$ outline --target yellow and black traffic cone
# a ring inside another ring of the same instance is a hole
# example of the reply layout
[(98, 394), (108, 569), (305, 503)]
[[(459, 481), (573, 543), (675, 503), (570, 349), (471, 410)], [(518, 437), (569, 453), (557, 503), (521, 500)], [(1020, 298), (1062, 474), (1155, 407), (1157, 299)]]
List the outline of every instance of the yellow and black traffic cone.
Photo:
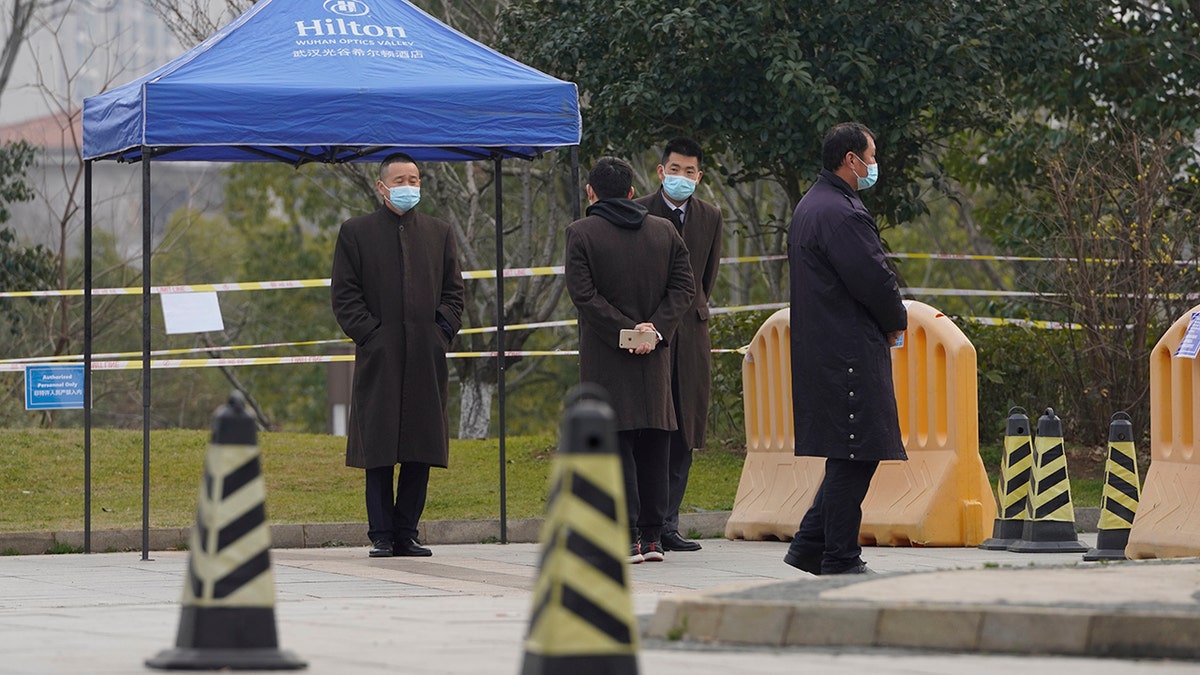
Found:
[(1085, 561), (1111, 560), (1127, 560), (1125, 552), (1139, 500), (1140, 486), (1131, 418), (1126, 412), (1120, 411), (1114, 414), (1110, 423), (1109, 446), (1096, 545), (1082, 556)]
[(1008, 551), (1024, 553), (1051, 552), (1085, 552), (1088, 548), (1079, 541), (1075, 529), (1074, 509), (1071, 499), (1061, 420), (1055, 415), (1052, 408), (1047, 408), (1046, 412), (1039, 420), (1034, 445), (1033, 475), (1031, 483), (1026, 520), (1024, 524), (1021, 539), (1010, 545)]
[(255, 418), (246, 412), (243, 397), (237, 392), (217, 411), (200, 487), (196, 522), (190, 534), (188, 575), (184, 585), (182, 614), (175, 649), (164, 650), (144, 663), (151, 668), (191, 670), (296, 670), (308, 665), (290, 652), (278, 650), (274, 609), (275, 589), (270, 557), (271, 540), (265, 513), (265, 483), (261, 473)]
[(992, 537), (981, 543), (978, 548), (985, 550), (1005, 550), (1012, 544), (1021, 539), (1025, 523), (1033, 461), (1031, 427), (1025, 410), (1019, 406), (1010, 409), (1006, 425), (1001, 471), (997, 487), (997, 492), (1000, 509), (994, 524)]
[(554, 463), (546, 516), (541, 533), (542, 551), (523, 663), (522, 675), (622, 675), (638, 673), (636, 654), (637, 632), (628, 580), (629, 525), (627, 521), (622, 469), (617, 447), (614, 415), (601, 388), (582, 385), (571, 393), (562, 423), (559, 450)]

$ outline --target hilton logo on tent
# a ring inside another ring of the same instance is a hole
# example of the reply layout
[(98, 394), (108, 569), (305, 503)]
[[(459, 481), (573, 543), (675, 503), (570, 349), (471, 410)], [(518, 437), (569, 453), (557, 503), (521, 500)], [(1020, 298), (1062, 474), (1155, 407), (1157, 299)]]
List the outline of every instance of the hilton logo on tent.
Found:
[[(407, 37), (402, 26), (382, 26), (374, 24), (360, 24), (355, 20), (331, 19), (304, 21), (296, 21), (297, 37), (351, 36), (377, 38), (401, 39)], [(361, 7), (361, 3), (342, 2), (338, 4), (356, 4)]]
[(332, 13), (342, 16), (363, 16), (369, 13), (370, 9), (365, 3), (354, 0), (326, 0), (323, 8)]

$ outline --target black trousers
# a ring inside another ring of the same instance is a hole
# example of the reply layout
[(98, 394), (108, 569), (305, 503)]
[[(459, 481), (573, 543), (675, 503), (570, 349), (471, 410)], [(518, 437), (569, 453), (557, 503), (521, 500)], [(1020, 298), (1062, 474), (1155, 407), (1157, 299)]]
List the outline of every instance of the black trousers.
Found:
[(632, 541), (659, 541), (668, 505), (668, 461), (670, 432), (656, 429), (618, 431), (618, 442), (625, 487), (627, 509)]
[[(670, 432), (668, 463), (668, 504), (663, 526), (664, 532), (678, 532), (679, 512), (686, 490), (693, 457), (692, 450), (681, 429)], [(683, 422), (680, 415), (681, 407), (681, 400), (678, 373), (679, 349), (677, 343), (673, 342), (671, 346), (672, 372), (672, 400), (678, 423), (682, 427)]]
[(681, 431), (670, 432), (668, 464), (668, 505), (663, 527), (663, 532), (678, 532), (679, 526), (679, 512), (686, 490), (693, 457), (692, 449)]
[(367, 469), (365, 495), (368, 520), (368, 535), (372, 542), (382, 540), (395, 542), (418, 538), (418, 523), (423, 511), (426, 500), (430, 465), (416, 462), (402, 462), (393, 492), (394, 466)]
[(862, 520), (862, 504), (879, 461), (856, 461), (830, 458), (826, 460), (824, 478), (816, 494), (812, 505), (803, 518), (788, 550), (799, 557), (813, 559), (820, 555), (822, 574), (839, 573), (861, 564), (861, 548), (857, 541)]

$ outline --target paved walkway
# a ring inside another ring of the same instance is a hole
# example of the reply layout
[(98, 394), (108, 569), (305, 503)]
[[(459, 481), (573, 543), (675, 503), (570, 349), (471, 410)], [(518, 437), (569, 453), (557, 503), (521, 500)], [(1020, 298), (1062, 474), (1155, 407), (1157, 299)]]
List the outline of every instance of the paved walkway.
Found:
[[(1200, 673), (1200, 661), (1052, 656), (1076, 644), (1128, 644), (1132, 633), (1144, 640), (1160, 635), (1160, 655), (1179, 649), (1180, 634), (1192, 645), (1192, 660), (1200, 643), (1200, 561), (1083, 563), (1079, 554), (1020, 554), (963, 549), (867, 548), (865, 556), (878, 575), (848, 579), (809, 577), (781, 563), (785, 543), (705, 540), (703, 552), (668, 554), (667, 561), (630, 567), (634, 607), (644, 629), (686, 639), (643, 638), (639, 648), (640, 672), (657, 675), (825, 673), (942, 674), (1022, 672), (1091, 675)], [(364, 547), (276, 549), (272, 552), (277, 596), (275, 612), (281, 647), (309, 663), (308, 672), (343, 675), (363, 673), (460, 674), (520, 672), (540, 549), (536, 544), (434, 545), (434, 558), (369, 559)], [(142, 661), (175, 644), (187, 552), (153, 552), (147, 561), (138, 552), (0, 557), (0, 673), (148, 673)], [(806, 635), (837, 637), (843, 646), (784, 646)], [(687, 631), (663, 629), (697, 602), (710, 613), (694, 610)], [(1030, 656), (981, 653), (977, 649), (1010, 649), (1021, 639), (1028, 639)], [(910, 644), (913, 648), (876, 647), (871, 644)], [(876, 613), (864, 624), (863, 611)]]

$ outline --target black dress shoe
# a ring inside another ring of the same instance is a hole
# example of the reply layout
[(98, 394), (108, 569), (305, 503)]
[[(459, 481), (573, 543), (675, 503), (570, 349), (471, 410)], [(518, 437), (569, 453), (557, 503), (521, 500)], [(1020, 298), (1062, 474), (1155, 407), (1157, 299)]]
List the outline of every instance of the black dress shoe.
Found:
[(857, 564), (845, 569), (834, 572), (826, 572), (825, 575), (860, 574), (873, 575), (877, 573), (868, 567), (865, 563), (861, 562)]
[(372, 547), (369, 551), (369, 557), (391, 557), (394, 555), (392, 542), (380, 539), (373, 542)]
[(821, 566), (822, 554), (810, 555), (801, 555), (789, 550), (784, 558), (784, 562), (791, 566), (813, 575), (821, 575)]
[(405, 539), (398, 543), (393, 544), (392, 550), (394, 556), (425, 557), (432, 556), (432, 551), (428, 548), (421, 546), (416, 540), (410, 539)]
[(662, 532), (660, 540), (664, 551), (697, 551), (702, 549), (701, 545), (697, 542), (683, 538), (678, 532)]

